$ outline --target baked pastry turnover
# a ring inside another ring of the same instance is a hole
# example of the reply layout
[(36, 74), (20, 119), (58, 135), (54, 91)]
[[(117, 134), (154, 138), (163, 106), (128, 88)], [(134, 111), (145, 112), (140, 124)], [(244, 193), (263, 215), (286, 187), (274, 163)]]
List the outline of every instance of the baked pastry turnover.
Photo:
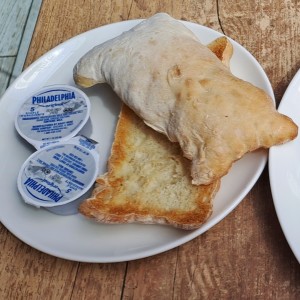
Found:
[(79, 86), (88, 87), (98, 83), (107, 82), (121, 99), (151, 128), (167, 136), (170, 141), (179, 143), (183, 155), (191, 161), (191, 169), (192, 183), (196, 185), (209, 184), (227, 173), (233, 162), (241, 158), (245, 153), (260, 148), (266, 148), (292, 140), (297, 136), (298, 128), (291, 119), (277, 112), (271, 99), (263, 90), (234, 76), (226, 65), (220, 61), (214, 53), (200, 42), (196, 36), (180, 22), (163, 13), (159, 13), (139, 24), (130, 30), (92, 49), (80, 59), (74, 68), (74, 79)]

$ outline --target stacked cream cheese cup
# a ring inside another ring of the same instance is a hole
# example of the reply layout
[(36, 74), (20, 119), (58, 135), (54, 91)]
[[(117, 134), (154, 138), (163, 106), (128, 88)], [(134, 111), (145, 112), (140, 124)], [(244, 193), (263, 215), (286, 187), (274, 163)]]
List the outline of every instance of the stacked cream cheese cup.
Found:
[(37, 150), (25, 161), (20, 170), (17, 181), (18, 190), (25, 202), (38, 208), (42, 207), (56, 214), (66, 215), (78, 213), (78, 206), (83, 199), (88, 197), (98, 173), (99, 155), (98, 143), (84, 136), (79, 133), (88, 121), (90, 113), (90, 102), (86, 94), (73, 86), (65, 85), (53, 85), (42, 88), (24, 101), (15, 118), (15, 127), (18, 133)]

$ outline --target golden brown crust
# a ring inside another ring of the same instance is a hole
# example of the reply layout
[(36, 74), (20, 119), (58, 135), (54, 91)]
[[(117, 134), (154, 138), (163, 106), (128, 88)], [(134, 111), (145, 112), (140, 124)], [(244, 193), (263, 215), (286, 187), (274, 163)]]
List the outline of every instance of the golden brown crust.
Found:
[(224, 36), (221, 37), (214, 40), (209, 44), (207, 46), (227, 67), (229, 67), (231, 56), (232, 58), (233, 52), (233, 47), (229, 40)]

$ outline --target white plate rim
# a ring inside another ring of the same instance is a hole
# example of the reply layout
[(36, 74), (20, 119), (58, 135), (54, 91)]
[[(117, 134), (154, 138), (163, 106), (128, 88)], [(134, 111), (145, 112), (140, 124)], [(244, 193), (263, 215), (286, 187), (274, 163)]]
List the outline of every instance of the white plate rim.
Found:
[[(114, 255), (105, 257), (97, 255), (93, 257), (71, 253), (62, 253), (41, 244), (29, 235), (25, 236), (21, 234), (11, 221), (10, 221), (0, 212), (1, 221), (8, 230), (25, 243), (41, 251), (54, 256), (70, 260), (85, 262), (116, 262), (133, 260), (157, 254), (169, 250), (185, 243), (205, 232), (219, 222), (233, 210), (243, 199), (254, 185), (261, 174), (267, 162), (267, 152), (261, 152), (258, 155), (260, 161), (257, 169), (251, 179), (231, 204), (227, 206), (223, 213), (216, 216), (211, 220), (207, 222), (197, 230), (191, 232), (187, 232), (183, 237), (177, 238), (173, 241), (155, 248), (136, 252), (138, 253), (127, 254), (115, 256)], [(106, 25), (81, 34), (59, 45), (45, 54), (30, 66), (17, 78), (12, 86), (8, 88), (0, 103), (12, 92), (16, 83), (28, 74), (33, 68), (50, 54), (58, 50), (63, 46), (87, 34), (97, 33), (98, 30), (109, 29), (113, 26), (128, 25), (130, 28), (142, 20), (130, 20)], [(253, 56), (245, 49), (240, 45), (231, 39), (230, 39), (236, 49), (241, 50), (251, 63), (259, 72), (263, 82), (262, 83), (274, 102), (274, 94), (270, 83), (265, 73), (262, 68)], [(209, 28), (195, 23), (191, 23), (186, 21), (181, 21), (192, 30), (199, 31), (204, 30), (213, 33), (212, 37), (223, 36), (220, 33)]]

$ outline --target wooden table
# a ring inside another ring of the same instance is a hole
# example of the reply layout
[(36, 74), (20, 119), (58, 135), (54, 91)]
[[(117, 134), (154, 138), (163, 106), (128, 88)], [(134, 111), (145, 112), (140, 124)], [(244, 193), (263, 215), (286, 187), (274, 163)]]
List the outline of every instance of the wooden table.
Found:
[[(105, 264), (80, 263), (56, 258), (40, 252), (23, 243), (10, 233), (4, 226), (0, 225), (0, 299), (174, 299), (300, 299), (300, 267), (286, 241), (277, 218), (272, 199), (267, 167), (255, 186), (236, 209), (222, 221), (207, 232), (184, 245), (155, 256), (134, 261)], [(300, 4), (297, 0), (251, 1), (237, 1), (229, 0), (217, 1), (173, 0), (165, 1), (71, 0), (44, 0), (40, 12), (26, 62), (26, 67), (53, 47), (78, 34), (105, 24), (131, 19), (146, 18), (161, 10), (179, 19), (195, 22), (210, 27), (231, 37), (251, 52), (264, 68), (272, 84), (278, 104), (290, 81), (300, 66)]]

